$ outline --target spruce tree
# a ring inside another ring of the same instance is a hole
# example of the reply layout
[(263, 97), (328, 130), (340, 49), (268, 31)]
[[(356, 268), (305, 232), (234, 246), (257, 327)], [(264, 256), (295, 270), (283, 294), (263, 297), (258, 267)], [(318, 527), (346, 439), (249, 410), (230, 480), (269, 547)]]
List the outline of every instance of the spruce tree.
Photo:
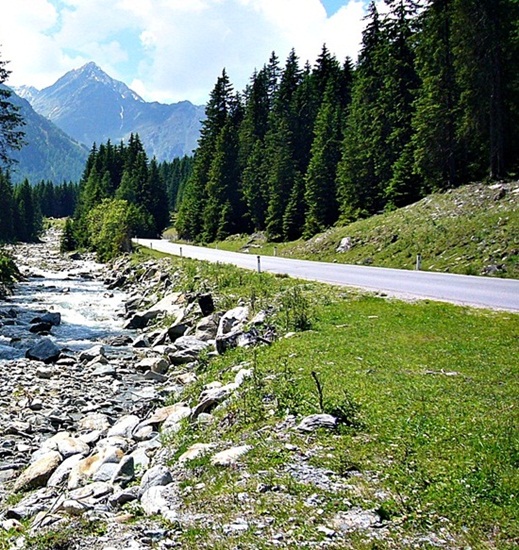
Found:
[(347, 122), (341, 158), (337, 174), (337, 182), (341, 215), (344, 220), (349, 220), (375, 213), (383, 204), (382, 197), (383, 191), (381, 181), (381, 166), (378, 161), (383, 152), (386, 127), (384, 123), (384, 114), (380, 100), (381, 86), (385, 76), (383, 64), (385, 49), (387, 42), (376, 6), (372, 1), (367, 17), (368, 22), (363, 34), (362, 45), (356, 70), (352, 93), (352, 100)]
[(304, 195), (306, 206), (306, 217), (303, 235), (307, 238), (334, 224), (338, 217), (338, 205), (336, 185), (337, 168), (341, 153), (342, 133), (342, 121), (340, 105), (334, 99), (332, 89), (333, 84), (330, 83), (319, 111), (314, 130), (314, 138), (311, 151), (311, 159), (305, 178), (305, 191)]
[(14, 225), (15, 206), (13, 194), (13, 190), (9, 172), (5, 172), (0, 169), (0, 243), (5, 242), (12, 242), (15, 236)]
[(24, 144), (24, 134), (21, 128), (24, 124), (23, 119), (19, 113), (19, 108), (14, 106), (10, 100), (12, 93), (4, 84), (10, 75), (10, 71), (7, 68), (7, 62), (0, 58), (0, 167), (8, 167), (13, 161), (11, 155), (12, 150), (19, 150)]
[(197, 150), (195, 155), (192, 175), (186, 183), (183, 200), (180, 206), (175, 226), (180, 237), (188, 239), (200, 240), (203, 232), (204, 214), (207, 196), (207, 187), (217, 139), (225, 124), (234, 99), (232, 86), (224, 69), (210, 95), (209, 101), (206, 107), (206, 118), (202, 124), (202, 128)]
[(453, 38), (454, 0), (431, 0), (427, 8), (422, 14), (420, 20), (421, 26), (420, 39), (417, 49), (417, 71), (421, 81), (416, 102), (416, 111), (413, 121), (414, 170), (423, 178), (425, 193), (435, 190), (451, 188), (459, 184), (462, 148), (457, 136), (457, 122), (460, 117), (459, 105), (460, 91), (458, 87), (454, 59), (454, 42)]

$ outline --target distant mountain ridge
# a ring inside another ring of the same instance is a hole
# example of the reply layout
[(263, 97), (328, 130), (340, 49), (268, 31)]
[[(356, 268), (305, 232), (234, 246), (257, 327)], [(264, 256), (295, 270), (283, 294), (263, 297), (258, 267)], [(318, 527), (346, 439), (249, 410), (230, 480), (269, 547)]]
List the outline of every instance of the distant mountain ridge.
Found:
[(22, 129), (25, 134), (24, 139), (26, 143), (20, 151), (13, 151), (11, 155), (16, 162), (11, 169), (12, 182), (20, 182), (27, 177), (32, 185), (42, 180), (50, 180), (57, 184), (67, 181), (79, 181), (89, 153), (88, 148), (73, 139), (50, 121), (35, 111), (27, 100), (12, 92), (9, 102), (18, 107), (25, 124)]
[(98, 144), (105, 142), (109, 139), (115, 143), (128, 138), (131, 133), (138, 133), (149, 156), (155, 156), (159, 161), (168, 160), (191, 153), (196, 148), (202, 121), (205, 117), (205, 108), (186, 101), (169, 105), (156, 102), (146, 102), (125, 84), (112, 78), (94, 63), (90, 62), (80, 68), (67, 73), (50, 86), (39, 91), (32, 87), (26, 86), (14, 89), (30, 102), (35, 111), (47, 118), (71, 137), (90, 148), (94, 142)]

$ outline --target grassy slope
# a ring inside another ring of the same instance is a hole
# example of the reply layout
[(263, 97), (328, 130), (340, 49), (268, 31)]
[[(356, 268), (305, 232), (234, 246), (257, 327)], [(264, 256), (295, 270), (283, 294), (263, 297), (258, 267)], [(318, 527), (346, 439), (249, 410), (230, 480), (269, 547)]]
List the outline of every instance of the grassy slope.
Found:
[[(391, 212), (379, 215), (344, 226), (333, 228), (309, 240), (277, 245), (277, 253), (282, 256), (356, 264), (362, 264), (409, 269), (414, 269), (417, 253), (422, 255), (422, 269), (465, 274), (483, 274), (489, 271), (500, 276), (519, 278), (519, 182), (488, 186), (480, 184), (469, 185), (441, 194), (434, 194), (413, 205)], [(234, 237), (217, 245), (224, 250), (249, 249), (253, 253), (274, 254), (274, 245), (246, 237)], [(337, 254), (336, 249), (343, 237), (350, 237), (353, 246), (346, 252)]]
[[(336, 541), (337, 548), (427, 548), (433, 545), (419, 542), (424, 534), (442, 537), (448, 548), (514, 548), (519, 536), (519, 517), (514, 495), (519, 485), (518, 411), (519, 382), (519, 316), (427, 302), (412, 304), (339, 290), (314, 283), (304, 283), (263, 274), (244, 274), (236, 268), (184, 262), (189, 290), (212, 288), (220, 293), (219, 307), (232, 307), (240, 297), (256, 309), (273, 304), (280, 306), (277, 323), (281, 331), (293, 328), (303, 318), (312, 320), (312, 329), (253, 352), (241, 349), (198, 367), (199, 382), (182, 396), (194, 405), (204, 384), (216, 380), (226, 383), (234, 379), (233, 367), (246, 360), (254, 366), (256, 375), (233, 401), (215, 410), (216, 422), (204, 427), (188, 425), (170, 443), (172, 455), (177, 457), (192, 443), (213, 441), (221, 447), (250, 443), (255, 449), (241, 460), (241, 465), (230, 471), (213, 467), (204, 459), (194, 462), (182, 481), (186, 509), (194, 513), (209, 513), (216, 523), (204, 522), (181, 533), (185, 546), (232, 548), (272, 548), (267, 539), (279, 532), (285, 533), (286, 547), (293, 548), (305, 542), (323, 540), (320, 526), (332, 525), (335, 515), (354, 506), (378, 511), (390, 520), (389, 532), (375, 545), (367, 534), (353, 533)], [(342, 410), (355, 426), (332, 433), (302, 435), (292, 428), (279, 430), (287, 412), (300, 416), (321, 411), (312, 371), (317, 372), (324, 389), (324, 411)], [(286, 469), (301, 457), (312, 466), (328, 468), (345, 481), (329, 492), (293, 478)], [(273, 517), (272, 527), (258, 535), (252, 529), (229, 540), (221, 539), (222, 526), (240, 517), (249, 520)], [(321, 511), (318, 516), (304, 502), (317, 493)], [(264, 494), (256, 490), (261, 483), (281, 489)]]

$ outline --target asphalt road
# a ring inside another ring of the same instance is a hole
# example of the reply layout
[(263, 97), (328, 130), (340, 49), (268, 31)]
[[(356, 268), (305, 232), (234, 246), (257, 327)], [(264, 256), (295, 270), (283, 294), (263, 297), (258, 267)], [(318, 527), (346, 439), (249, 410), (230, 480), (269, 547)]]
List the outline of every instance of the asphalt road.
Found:
[(519, 280), (449, 274), (421, 271), (414, 271), (289, 259), (277, 257), (232, 252), (174, 243), (164, 240), (132, 239), (136, 243), (174, 255), (215, 262), (230, 263), (242, 268), (280, 274), (286, 274), (293, 277), (321, 282), (382, 292), (388, 295), (408, 299), (429, 299), (471, 306), (512, 311), (519, 311)]

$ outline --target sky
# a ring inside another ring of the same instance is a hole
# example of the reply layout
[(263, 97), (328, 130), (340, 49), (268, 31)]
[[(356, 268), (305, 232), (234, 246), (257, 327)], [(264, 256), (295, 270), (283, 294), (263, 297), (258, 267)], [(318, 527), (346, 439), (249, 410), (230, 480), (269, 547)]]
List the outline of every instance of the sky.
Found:
[(188, 100), (196, 104), (205, 104), (217, 78), (225, 68), (236, 90), (243, 91), (254, 71), (267, 63), (273, 50), (283, 62), (293, 47), (303, 66), (308, 61), (313, 65), (324, 43), (342, 62), (346, 56), (356, 59), (361, 37), (367, 0), (23, 0), (3, 1), (0, 23), (0, 59), (7, 61), (11, 74), (7, 84), (12, 86), (31, 85), (39, 89), (49, 86), (68, 71), (93, 61), (112, 77), (125, 83), (146, 100), (167, 103)]

